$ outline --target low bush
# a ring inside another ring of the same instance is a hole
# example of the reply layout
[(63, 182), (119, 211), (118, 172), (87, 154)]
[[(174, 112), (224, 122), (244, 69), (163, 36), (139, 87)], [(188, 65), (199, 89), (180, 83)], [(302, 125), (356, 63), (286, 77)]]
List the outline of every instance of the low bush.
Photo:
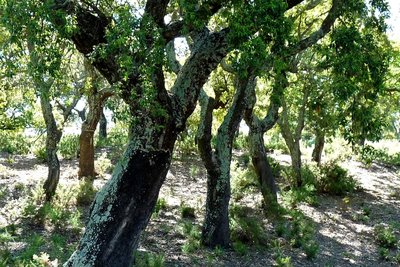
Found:
[(359, 189), (359, 185), (353, 177), (348, 174), (347, 170), (339, 166), (336, 161), (330, 161), (320, 167), (321, 174), (317, 180), (317, 187), (318, 191), (331, 194), (338, 195), (342, 195), (348, 192), (351, 193)]
[(236, 205), (235, 205), (230, 209), (231, 221), (231, 237), (232, 241), (250, 245), (262, 245), (266, 246), (268, 244), (268, 240), (261, 222), (258, 218), (250, 216), (248, 208)]
[(30, 145), (26, 136), (24, 136), (23, 132), (20, 131), (2, 130), (0, 132), (0, 151), (12, 154), (27, 154), (29, 151)]
[(400, 166), (400, 153), (391, 154), (390, 155), (386, 149), (376, 149), (372, 146), (366, 145), (361, 149), (360, 154), (360, 158), (361, 162), (367, 166), (370, 166), (373, 162), (377, 162), (383, 164), (391, 166)]
[(76, 158), (78, 150), (79, 150), (79, 135), (64, 135), (61, 140), (59, 146), (59, 151), (61, 155), (64, 159), (71, 159)]

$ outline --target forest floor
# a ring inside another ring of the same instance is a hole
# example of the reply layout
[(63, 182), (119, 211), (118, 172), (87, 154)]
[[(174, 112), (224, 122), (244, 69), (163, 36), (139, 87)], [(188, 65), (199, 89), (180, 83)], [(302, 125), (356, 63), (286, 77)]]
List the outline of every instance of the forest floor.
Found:
[[(297, 219), (289, 210), (295, 210), (302, 215), (299, 225), (304, 228), (311, 227), (313, 238), (307, 241), (317, 243), (314, 255), (309, 260), (306, 252), (297, 245), (294, 236), (286, 235), (281, 223), (264, 215), (261, 203), (262, 199), (256, 187), (244, 190), (233, 191), (231, 202), (232, 213), (243, 215), (249, 224), (242, 224), (239, 216), (233, 216), (232, 227), (236, 233), (242, 233), (241, 242), (236, 242), (231, 249), (207, 249), (199, 246), (198, 239), (203, 218), (206, 193), (206, 173), (198, 156), (179, 157), (174, 160), (166, 181), (161, 191), (156, 211), (142, 238), (138, 254), (142, 265), (157, 266), (157, 260), (164, 262), (165, 266), (289, 266), (288, 262), (295, 266), (397, 266), (400, 262), (400, 169), (373, 164), (367, 168), (360, 163), (350, 159), (342, 164), (359, 183), (360, 187), (356, 192), (344, 196), (318, 195), (312, 205), (302, 202), (286, 208), (289, 212), (284, 219), (283, 226), (291, 224), (292, 230)], [(36, 195), (47, 174), (46, 166), (31, 156), (10, 156), (3, 154), (0, 158), (0, 266), (12, 266), (12, 258), (20, 258), (29, 263), (29, 257), (36, 257), (34, 262), (46, 262), (49, 266), (65, 261), (76, 245), (82, 230), (89, 206), (83, 206), (66, 215), (56, 208), (45, 214), (46, 219), (41, 220), (33, 213), (38, 212)], [(64, 199), (59, 201), (64, 209), (74, 204), (69, 203), (73, 193), (67, 189), (75, 187), (79, 184), (77, 177), (77, 160), (62, 160), (60, 182)], [(397, 240), (397, 248), (384, 250), (376, 239), (376, 230), (379, 224), (391, 228)], [(282, 165), (289, 165), (290, 157), (282, 154), (274, 154), (273, 157)], [(95, 180), (95, 187), (100, 188), (110, 176), (109, 172)], [(385, 255), (394, 255), (391, 260), (385, 260)], [(284, 188), (284, 181), (279, 180), (280, 187)]]

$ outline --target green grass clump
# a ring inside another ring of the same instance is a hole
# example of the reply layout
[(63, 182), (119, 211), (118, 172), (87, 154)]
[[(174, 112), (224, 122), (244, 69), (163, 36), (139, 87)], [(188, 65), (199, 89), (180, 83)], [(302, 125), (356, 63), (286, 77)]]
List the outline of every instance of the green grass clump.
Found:
[(135, 254), (135, 262), (133, 266), (136, 267), (161, 267), (165, 266), (165, 258), (163, 254), (158, 254), (146, 252), (137, 251)]
[(184, 202), (182, 201), (179, 208), (180, 210), (181, 215), (182, 219), (194, 219), (196, 217), (195, 212), (195, 208), (192, 207), (188, 205)]
[(201, 233), (199, 228), (197, 225), (193, 225), (192, 223), (188, 221), (184, 221), (182, 227), (182, 234), (186, 237), (187, 241), (183, 244), (182, 248), (182, 252), (186, 253), (184, 254), (189, 254), (194, 252), (198, 250), (201, 246)]
[(244, 244), (251, 245), (255, 245), (264, 246), (268, 245), (268, 239), (266, 235), (263, 227), (259, 218), (254, 217), (250, 215), (250, 211), (245, 207), (235, 205), (230, 209), (231, 221), (230, 220), (231, 228), (231, 237), (232, 241), (236, 242), (240, 242)]

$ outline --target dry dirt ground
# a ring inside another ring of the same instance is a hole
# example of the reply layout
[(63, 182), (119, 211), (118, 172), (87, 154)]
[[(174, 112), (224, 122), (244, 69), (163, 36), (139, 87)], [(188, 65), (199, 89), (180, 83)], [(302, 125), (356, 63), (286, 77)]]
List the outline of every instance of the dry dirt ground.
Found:
[[(292, 266), (396, 266), (394, 262), (383, 261), (379, 256), (377, 243), (374, 238), (374, 226), (383, 223), (400, 223), (400, 170), (374, 164), (369, 168), (365, 168), (361, 163), (351, 160), (343, 164), (360, 183), (362, 190), (345, 197), (322, 195), (318, 197), (319, 206), (301, 204), (296, 207), (315, 224), (315, 238), (320, 247), (315, 258), (309, 261), (301, 249), (292, 247), (289, 243), (277, 237), (272, 222), (263, 215), (260, 196), (256, 189), (250, 192), (238, 202), (231, 201), (232, 205), (246, 206), (249, 212), (262, 222), (264, 234), (268, 237), (270, 244), (263, 247), (251, 246), (241, 255), (232, 249), (220, 250), (213, 250), (198, 248), (189, 253), (182, 248), (188, 243), (188, 235), (184, 233), (185, 223), (200, 228), (203, 219), (206, 190), (206, 173), (198, 157), (192, 156), (183, 160), (175, 159), (159, 196), (165, 203), (158, 215), (154, 215), (143, 236), (139, 250), (164, 256), (165, 266), (276, 266), (277, 251), (272, 244), (278, 239), (282, 255), (291, 257)], [(46, 167), (31, 156), (16, 156), (0, 155), (0, 228), (12, 224), (21, 224), (25, 234), (34, 234), (47, 235), (53, 230), (35, 227), (28, 223), (22, 223), (20, 219), (19, 203), (32, 188), (43, 183), (47, 171)], [(77, 160), (62, 160), (61, 165), (62, 172), (60, 183), (64, 185), (77, 184)], [(7, 246), (11, 253), (21, 253), (27, 245), (22, 242), (10, 241), (0, 245)], [(181, 214), (183, 207), (193, 207), (195, 218), (183, 219)], [(95, 186), (99, 189), (111, 175), (107, 174), (96, 180)], [(286, 155), (273, 155), (282, 164), (287, 164), (289, 160)], [(78, 235), (68, 241), (72, 243), (80, 239)], [(82, 218), (87, 214), (87, 206), (82, 212)]]

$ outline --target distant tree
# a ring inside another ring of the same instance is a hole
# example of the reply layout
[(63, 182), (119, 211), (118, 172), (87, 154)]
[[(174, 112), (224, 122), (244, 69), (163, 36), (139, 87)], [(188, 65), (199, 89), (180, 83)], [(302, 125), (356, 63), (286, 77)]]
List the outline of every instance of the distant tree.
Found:
[(105, 83), (100, 75), (89, 63), (85, 61), (85, 69), (89, 78), (90, 78), (89, 85), (85, 92), (88, 106), (88, 111), (82, 124), (80, 137), (79, 140), (80, 145), (79, 162), (79, 177), (86, 177), (92, 181), (96, 174), (94, 163), (94, 156), (95, 152), (94, 145), (94, 133), (103, 113), (105, 101), (115, 93), (106, 82)]

